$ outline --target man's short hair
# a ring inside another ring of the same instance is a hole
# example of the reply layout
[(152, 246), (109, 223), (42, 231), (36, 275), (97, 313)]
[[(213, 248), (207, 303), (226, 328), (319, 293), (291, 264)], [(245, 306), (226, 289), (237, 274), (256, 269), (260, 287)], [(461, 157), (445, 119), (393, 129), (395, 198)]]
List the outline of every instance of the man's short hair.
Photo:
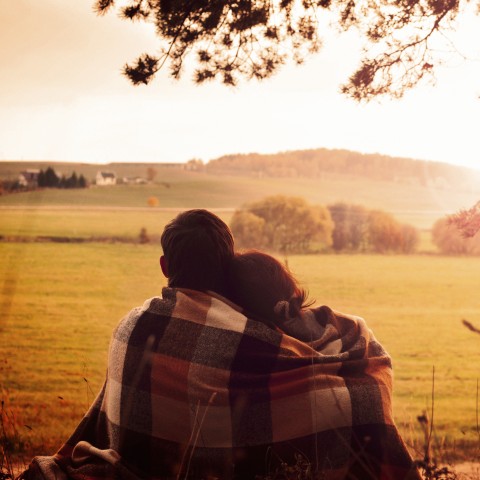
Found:
[(218, 217), (209, 211), (201, 209), (195, 209), (181, 213), (177, 217), (167, 224), (161, 237), (161, 243), (168, 270), (168, 284), (172, 287), (180, 287), (203, 291), (210, 290), (226, 296), (226, 270), (230, 261), (234, 255), (234, 242), (232, 234), (228, 226)]

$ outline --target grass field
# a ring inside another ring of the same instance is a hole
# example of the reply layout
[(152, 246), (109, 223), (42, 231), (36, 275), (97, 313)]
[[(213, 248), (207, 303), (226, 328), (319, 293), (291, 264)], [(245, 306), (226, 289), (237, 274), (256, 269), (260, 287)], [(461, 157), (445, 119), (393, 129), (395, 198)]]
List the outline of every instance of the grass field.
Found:
[[(52, 453), (72, 431), (102, 383), (110, 334), (117, 322), (130, 308), (159, 293), (165, 282), (158, 267), (158, 257), (161, 253), (158, 245), (102, 244), (2, 243), (0, 247), (1, 308), (0, 339), (0, 381), (3, 398), (16, 417), (20, 435), (31, 453)], [(458, 258), (427, 255), (404, 256), (323, 255), (319, 256), (295, 256), (288, 259), (290, 267), (309, 288), (311, 297), (338, 310), (362, 315), (394, 359), (395, 376), (394, 403), (396, 419), (408, 442), (423, 437), (415, 417), (431, 407), (432, 369), (435, 366), (435, 426), (437, 439), (475, 444), (477, 440), (476, 423), (476, 383), (480, 373), (480, 338), (460, 324), (463, 317), (480, 326), (480, 258)]]
[[(71, 237), (81, 239), (112, 237), (120, 238), (132, 241), (138, 240), (141, 228), (145, 228), (152, 239), (157, 239), (165, 223), (181, 209), (131, 208), (120, 209), (116, 208), (106, 209), (90, 208), (84, 209), (47, 207), (38, 208), (19, 207), (14, 209), (0, 209), (0, 237), (19, 237), (27, 239), (33, 239), (38, 236), (57, 237)], [(423, 253), (436, 252), (436, 248), (431, 239), (431, 232), (427, 230), (421, 230), (418, 251)], [(217, 211), (228, 224), (233, 213), (233, 209), (221, 209)]]
[[(480, 258), (435, 256), (428, 229), (445, 212), (472, 205), (476, 199), (475, 194), (449, 192), (378, 182), (357, 183), (339, 178), (334, 182), (305, 179), (264, 179), (217, 177), (189, 172), (170, 171), (152, 185), (107, 187), (73, 191), (49, 190), (0, 196), (0, 237), (32, 237), (44, 236), (88, 238), (119, 237), (136, 240), (142, 227), (156, 240), (165, 223), (183, 208), (196, 207), (218, 208), (219, 214), (228, 222), (235, 206), (269, 194), (301, 195), (313, 203), (326, 204), (344, 200), (391, 212), (400, 220), (422, 228), (420, 251), (425, 254), (409, 256), (339, 255), (296, 256), (288, 258), (289, 266), (307, 286), (313, 298), (338, 310), (363, 316), (393, 357), (395, 374), (394, 405), (397, 423), (408, 442), (423, 440), (423, 434), (415, 418), (432, 406), (432, 370), (435, 366), (435, 402), (434, 417), (436, 442), (455, 442), (461, 454), (467, 447), (480, 447), (476, 421), (477, 405), (477, 380), (480, 376), (480, 336), (468, 331), (460, 322), (465, 318), (480, 328)], [(52, 453), (64, 441), (81, 418), (103, 381), (110, 332), (124, 314), (147, 298), (159, 293), (165, 282), (158, 267), (159, 243), (143, 245), (132, 243), (0, 243), (0, 387), (6, 407), (12, 413), (18, 432), (18, 447), (26, 450), (26, 459), (32, 454)], [(160, 208), (146, 207), (149, 196), (159, 197)]]
[(418, 185), (371, 180), (363, 178), (331, 175), (324, 178), (260, 178), (206, 174), (170, 169), (159, 170), (155, 183), (144, 185), (122, 185), (69, 190), (49, 189), (0, 196), (0, 207), (18, 206), (27, 207), (50, 207), (54, 206), (83, 207), (123, 207), (138, 208), (147, 207), (149, 197), (157, 197), (161, 208), (236, 208), (245, 203), (271, 195), (279, 194), (305, 197), (312, 204), (326, 205), (341, 201), (363, 205), (368, 208), (381, 209), (393, 214), (399, 221), (411, 224), (421, 229), (429, 229), (438, 218), (459, 209), (471, 207), (478, 199), (480, 192), (447, 190), (431, 188)]
[(22, 208), (18, 209), (0, 210), (1, 223), (0, 228), (0, 235), (8, 237), (20, 237), (33, 238), (37, 236), (71, 237), (80, 238), (103, 237), (121, 237), (127, 239), (135, 240), (138, 236), (141, 228), (146, 228), (147, 232), (158, 237), (166, 222), (175, 215), (176, 211), (162, 211), (153, 208), (111, 209), (102, 210), (94, 208), (85, 210), (72, 208), (66, 209), (51, 208), (33, 209)]

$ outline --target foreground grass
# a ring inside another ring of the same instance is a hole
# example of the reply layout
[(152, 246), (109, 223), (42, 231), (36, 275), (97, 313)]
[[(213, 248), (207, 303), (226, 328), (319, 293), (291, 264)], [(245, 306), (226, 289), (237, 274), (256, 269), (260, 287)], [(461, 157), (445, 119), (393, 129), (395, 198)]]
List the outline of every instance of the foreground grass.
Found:
[[(2, 314), (0, 326), (0, 384), (9, 407), (16, 415), (17, 428), (29, 454), (50, 454), (69, 436), (103, 382), (108, 343), (112, 329), (124, 314), (147, 298), (159, 293), (165, 282), (158, 267), (159, 246), (152, 245), (102, 244), (5, 244), (0, 244), (0, 302)], [(480, 354), (480, 338), (461, 325), (462, 317), (480, 326), (480, 258), (449, 258), (437, 256), (401, 256), (324, 255), (289, 257), (289, 266), (309, 288), (311, 297), (338, 310), (363, 316), (395, 360), (394, 405), (397, 423), (408, 442), (423, 440), (423, 434), (416, 421), (416, 416), (431, 408), (432, 368), (435, 367), (435, 438), (439, 441), (476, 444), (476, 381), (479, 376)]]
[[(79, 420), (101, 385), (105, 371), (107, 347), (112, 329), (122, 316), (133, 306), (142, 304), (145, 299), (158, 293), (164, 283), (158, 264), (159, 248), (151, 246), (91, 244), (87, 245), (24, 244), (1, 244), (0, 249), (0, 276), (3, 281), (0, 302), (2, 313), (0, 328), (0, 384), (10, 404), (20, 416), (19, 425), (39, 454), (50, 452), (59, 446)], [(22, 425), (32, 427), (31, 431)]]

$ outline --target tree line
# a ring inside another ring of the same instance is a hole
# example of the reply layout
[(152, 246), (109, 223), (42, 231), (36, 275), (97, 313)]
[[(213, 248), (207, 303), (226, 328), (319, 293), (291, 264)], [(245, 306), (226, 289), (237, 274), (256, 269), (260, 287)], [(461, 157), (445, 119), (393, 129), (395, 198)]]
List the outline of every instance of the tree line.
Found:
[(53, 188), (63, 188), (67, 189), (74, 188), (85, 188), (88, 186), (85, 178), (82, 173), (79, 176), (74, 172), (68, 177), (64, 175), (59, 176), (52, 167), (48, 167), (45, 171), (40, 170), (37, 181), (38, 187)]
[(419, 241), (419, 233), (413, 226), (400, 223), (390, 214), (377, 210), (369, 210), (361, 206), (344, 203), (337, 203), (328, 206), (310, 205), (302, 198), (277, 195), (253, 202), (235, 211), (231, 221), (231, 228), (239, 248), (252, 248), (267, 249), (284, 253), (308, 253), (332, 250), (338, 252), (414, 253)]
[[(419, 231), (411, 225), (399, 222), (390, 214), (384, 211), (366, 208), (360, 205), (338, 202), (327, 206), (309, 205), (304, 198), (275, 195), (250, 203), (235, 211), (230, 224), (238, 248), (254, 248), (272, 250), (283, 254), (294, 253), (311, 253), (328, 251), (354, 253), (393, 253), (410, 254), (416, 252), (419, 244)], [(433, 226), (431, 233), (433, 243), (441, 254), (456, 255), (480, 255), (480, 201), (472, 208), (438, 219)]]
[(434, 162), (395, 157), (378, 154), (364, 154), (347, 150), (318, 148), (320, 149), (292, 151), (273, 154), (260, 154), (256, 153), (227, 155), (210, 161), (204, 166), (204, 170), (210, 173), (264, 177), (281, 177), (290, 178), (294, 177), (321, 178), (330, 175), (347, 175), (357, 177), (363, 177), (375, 180), (398, 182), (446, 188), (455, 187), (464, 187), (472, 184), (473, 171), (465, 167), (460, 167), (440, 162)]

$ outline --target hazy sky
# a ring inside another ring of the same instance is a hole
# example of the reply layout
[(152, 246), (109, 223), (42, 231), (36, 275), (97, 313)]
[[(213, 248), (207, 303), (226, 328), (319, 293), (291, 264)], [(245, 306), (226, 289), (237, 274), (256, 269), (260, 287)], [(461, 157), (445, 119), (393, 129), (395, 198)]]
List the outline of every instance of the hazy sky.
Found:
[[(92, 0), (0, 0), (0, 160), (55, 160), (105, 163), (115, 161), (172, 162), (200, 158), (205, 161), (228, 153), (249, 152), (271, 152), (322, 147), (347, 149), (461, 164), (480, 168), (480, 65), (479, 18), (463, 24), (460, 45), (462, 52), (478, 60), (467, 62), (455, 59), (439, 73), (437, 85), (417, 88), (400, 101), (384, 101), (366, 105), (358, 105), (338, 94), (339, 86), (353, 70), (357, 62), (358, 43), (353, 34), (326, 40), (322, 53), (309, 59), (303, 67), (287, 67), (274, 77), (263, 82), (244, 83), (233, 90), (216, 83), (195, 87), (188, 72), (181, 81), (170, 80), (165, 69), (148, 87), (132, 87), (120, 73), (121, 67), (145, 51), (155, 54), (158, 46), (151, 28), (121, 20), (113, 13), (98, 18), (92, 11)], [(470, 48), (462, 39), (467, 37), (474, 46)]]

